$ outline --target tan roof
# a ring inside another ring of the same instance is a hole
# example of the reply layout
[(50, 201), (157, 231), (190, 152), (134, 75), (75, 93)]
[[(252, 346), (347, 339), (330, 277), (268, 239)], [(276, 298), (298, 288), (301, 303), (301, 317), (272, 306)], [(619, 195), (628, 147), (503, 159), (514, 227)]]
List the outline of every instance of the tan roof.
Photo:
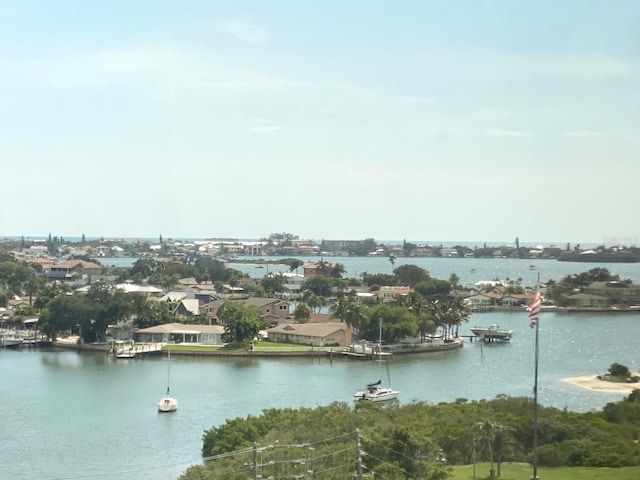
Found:
[(274, 327), (267, 330), (268, 333), (276, 333), (293, 334), (302, 336), (321, 337), (325, 337), (339, 331), (349, 329), (345, 323), (311, 323), (297, 324), (287, 324)]
[(192, 325), (177, 323), (171, 323), (169, 324), (164, 324), (137, 330), (136, 333), (146, 333), (150, 334), (182, 332), (187, 331), (194, 331), (200, 333), (214, 333), (221, 334), (225, 333), (224, 327), (220, 325)]
[(81, 264), (83, 268), (90, 269), (100, 269), (103, 267), (100, 265), (95, 263), (89, 262), (82, 260), (70, 260), (53, 265), (52, 268), (71, 269), (76, 267)]

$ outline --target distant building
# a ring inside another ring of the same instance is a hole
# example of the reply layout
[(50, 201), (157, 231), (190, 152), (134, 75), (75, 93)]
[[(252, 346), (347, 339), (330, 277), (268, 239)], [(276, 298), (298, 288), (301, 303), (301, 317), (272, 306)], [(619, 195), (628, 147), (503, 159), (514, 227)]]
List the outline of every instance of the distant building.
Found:
[(102, 266), (94, 263), (81, 260), (69, 260), (64, 262), (52, 265), (49, 270), (48, 279), (51, 281), (64, 281), (88, 279), (101, 275), (102, 270)]

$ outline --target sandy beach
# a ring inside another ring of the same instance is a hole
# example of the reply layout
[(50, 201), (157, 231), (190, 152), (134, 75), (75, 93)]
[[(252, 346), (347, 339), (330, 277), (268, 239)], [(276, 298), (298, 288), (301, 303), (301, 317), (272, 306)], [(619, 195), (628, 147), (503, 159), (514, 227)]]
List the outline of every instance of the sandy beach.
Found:
[(630, 384), (609, 382), (609, 381), (599, 379), (596, 375), (591, 375), (589, 376), (571, 377), (562, 379), (563, 381), (580, 387), (598, 391), (619, 393), (628, 395), (635, 389), (640, 389), (640, 383), (634, 383)]

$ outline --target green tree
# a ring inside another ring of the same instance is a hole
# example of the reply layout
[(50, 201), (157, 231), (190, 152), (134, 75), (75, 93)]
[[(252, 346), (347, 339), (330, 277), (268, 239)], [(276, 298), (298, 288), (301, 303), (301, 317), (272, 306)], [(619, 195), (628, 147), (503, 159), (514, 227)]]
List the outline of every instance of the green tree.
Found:
[(314, 313), (317, 309), (318, 313), (320, 312), (322, 307), (326, 304), (326, 300), (324, 296), (316, 295), (313, 291), (309, 290), (303, 290), (303, 301), (311, 308)]
[(299, 268), (303, 266), (304, 264), (305, 263), (301, 260), (296, 258), (286, 258), (282, 260), (279, 262), (285, 265), (288, 265), (289, 269), (290, 274), (291, 273), (295, 271), (297, 273)]
[(285, 291), (284, 285), (287, 281), (283, 275), (279, 274), (270, 274), (265, 276), (261, 279), (260, 284), (264, 289), (267, 294), (273, 296), (274, 293)]
[(54, 341), (61, 333), (67, 331), (74, 333), (81, 333), (81, 326), (86, 324), (90, 321), (92, 313), (92, 309), (85, 296), (80, 296), (58, 295), (49, 302), (46, 308), (41, 311), (38, 326), (41, 331)]
[(331, 277), (335, 279), (340, 279), (346, 273), (346, 269), (344, 265), (340, 263), (336, 263), (331, 267), (330, 272), (329, 271)]
[(23, 288), (25, 292), (29, 297), (29, 306), (33, 306), (33, 297), (38, 295), (38, 292), (42, 290), (46, 286), (46, 282), (43, 278), (33, 275), (32, 274), (23, 284)]
[(402, 265), (395, 269), (394, 273), (398, 280), (401, 285), (406, 285), (412, 287), (416, 285), (420, 282), (428, 280), (431, 278), (428, 271), (420, 267), (410, 264)]
[(396, 343), (400, 340), (406, 337), (415, 337), (418, 333), (418, 326), (416, 316), (406, 308), (387, 304), (380, 304), (369, 308), (368, 315), (368, 321), (361, 331), (363, 337), (371, 340), (378, 339), (380, 325), (382, 330), (382, 339), (387, 343)]
[(155, 301), (146, 301), (136, 309), (132, 324), (136, 328), (145, 328), (170, 323), (174, 321), (174, 318), (166, 307), (164, 303)]
[(310, 320), (312, 312), (311, 307), (304, 302), (301, 302), (296, 305), (294, 312), (294, 318), (297, 323), (306, 323)]
[(228, 301), (223, 304), (218, 311), (217, 316), (225, 328), (225, 333), (226, 341), (238, 344), (245, 344), (253, 340), (258, 334), (260, 330), (266, 327), (266, 321), (262, 318), (258, 309), (254, 306), (248, 306), (242, 303)]
[(445, 296), (449, 294), (451, 290), (451, 285), (448, 281), (432, 278), (431, 279), (422, 281), (415, 285), (415, 291), (425, 297), (434, 296)]
[(370, 287), (375, 285), (382, 286), (398, 286), (398, 279), (395, 275), (381, 274), (369, 274), (365, 272), (363, 275), (363, 282), (365, 285)]
[(93, 284), (86, 295), (87, 300), (92, 306), (91, 318), (82, 324), (82, 331), (84, 340), (88, 342), (96, 341), (103, 342), (106, 340), (106, 331), (109, 325), (115, 325), (129, 316), (133, 311), (131, 299), (124, 291), (111, 285), (103, 284)]
[(318, 296), (327, 297), (331, 295), (333, 290), (333, 282), (331, 278), (324, 276), (314, 276), (316, 277), (311, 277), (306, 280), (301, 287), (302, 291), (308, 290), (312, 292)]
[(155, 272), (159, 265), (158, 261), (151, 259), (138, 259), (129, 270), (128, 274), (130, 278), (137, 275), (143, 279), (147, 279)]
[(611, 376), (619, 378), (626, 379), (630, 377), (631, 373), (627, 366), (617, 363), (613, 363), (608, 370)]

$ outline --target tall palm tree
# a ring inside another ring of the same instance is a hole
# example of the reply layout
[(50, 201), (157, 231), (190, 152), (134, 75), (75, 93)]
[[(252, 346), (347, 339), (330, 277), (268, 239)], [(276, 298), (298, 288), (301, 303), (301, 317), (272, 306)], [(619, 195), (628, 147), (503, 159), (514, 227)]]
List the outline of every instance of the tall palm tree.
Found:
[(395, 262), (396, 258), (397, 258), (395, 254), (391, 253), (388, 258), (390, 263), (391, 263), (392, 269), (392, 274), (395, 268)]
[(493, 443), (496, 426), (493, 421), (486, 419), (484, 421), (476, 423), (473, 427), (479, 432), (478, 439), (485, 442), (483, 443), (488, 449), (488, 453), (490, 465), (490, 477), (491, 479), (495, 478), (494, 473)]
[(330, 272), (330, 265), (329, 263), (324, 261), (322, 257), (321, 258), (316, 264), (317, 270), (321, 275), (328, 275)]
[(46, 283), (43, 278), (33, 275), (26, 280), (23, 284), (23, 288), (25, 292), (29, 297), (29, 306), (31, 307), (33, 303), (33, 295), (37, 296), (38, 292), (45, 287)]
[(345, 267), (342, 263), (337, 263), (332, 266), (330, 273), (330, 276), (334, 278), (342, 278), (343, 275), (347, 272)]

